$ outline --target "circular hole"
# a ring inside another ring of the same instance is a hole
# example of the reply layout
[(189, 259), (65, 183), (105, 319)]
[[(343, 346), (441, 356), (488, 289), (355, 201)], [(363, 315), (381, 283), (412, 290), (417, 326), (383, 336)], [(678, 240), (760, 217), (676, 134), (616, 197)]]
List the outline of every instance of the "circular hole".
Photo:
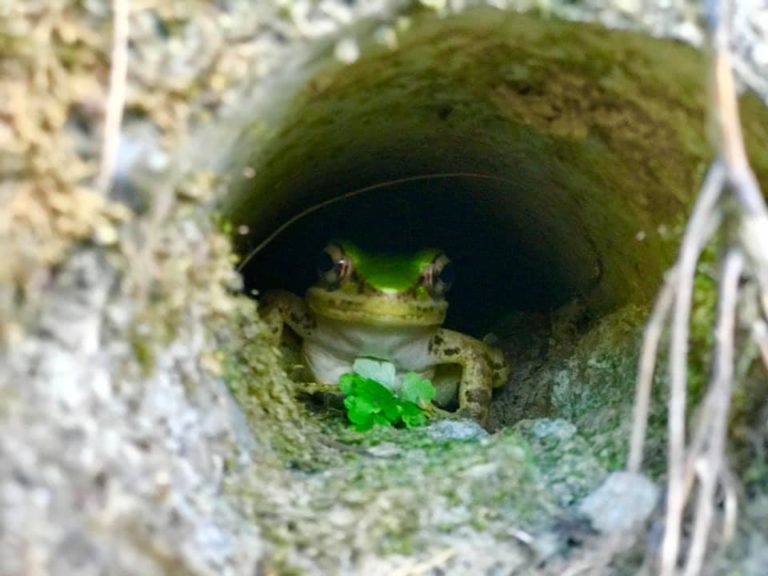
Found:
[[(456, 272), (456, 280), (448, 296), (450, 304), (447, 326), (481, 336), (486, 332), (497, 330), (502, 310), (548, 312), (580, 294), (599, 281), (600, 263), (589, 240), (574, 221), (553, 227), (534, 213), (499, 201), (515, 183), (503, 179), (466, 176), (433, 176), (402, 182), (384, 183), (380, 188), (325, 206), (299, 219), (249, 260), (243, 270), (248, 289), (284, 288), (302, 294), (316, 279), (314, 256), (326, 242), (337, 237), (348, 239), (374, 252), (413, 252), (428, 247), (440, 248), (451, 258)], [(567, 253), (557, 247), (568, 244)]]
[[(674, 253), (674, 241), (711, 153), (703, 124), (704, 67), (700, 55), (687, 47), (586, 25), (537, 19), (482, 9), (451, 18), (423, 17), (399, 36), (397, 50), (362, 43), (360, 59), (348, 66), (323, 59), (323, 49), (287, 71), (286, 79), (271, 84), (229, 157), (234, 179), (223, 210), (231, 220), (249, 231), (238, 237), (244, 279), (249, 290), (287, 289), (301, 295), (316, 279), (314, 256), (330, 239), (348, 239), (371, 251), (414, 251), (429, 247), (443, 250), (455, 265), (456, 281), (448, 295), (449, 309), (446, 326), (480, 338), (492, 331), (511, 355), (519, 373), (541, 360), (552, 332), (551, 314), (572, 320), (574, 340), (598, 319), (626, 304), (648, 305)], [(746, 122), (747, 138), (765, 148), (760, 122)], [(500, 418), (505, 424), (524, 414), (518, 410)], [(747, 114), (766, 115), (754, 106)]]

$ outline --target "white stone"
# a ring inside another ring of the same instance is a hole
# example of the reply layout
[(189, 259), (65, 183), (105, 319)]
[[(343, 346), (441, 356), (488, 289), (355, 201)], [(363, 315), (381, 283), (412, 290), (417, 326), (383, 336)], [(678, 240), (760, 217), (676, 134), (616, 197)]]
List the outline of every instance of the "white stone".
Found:
[(655, 508), (658, 501), (659, 491), (658, 487), (643, 475), (626, 472), (617, 472), (610, 475), (599, 488), (584, 499), (579, 507), (579, 511), (590, 519), (593, 527), (600, 532), (606, 534), (613, 534), (629, 531), (641, 525), (647, 520)]
[(358, 43), (353, 38), (345, 38), (336, 43), (334, 50), (334, 55), (336, 59), (345, 64), (353, 64), (360, 56), (360, 49)]

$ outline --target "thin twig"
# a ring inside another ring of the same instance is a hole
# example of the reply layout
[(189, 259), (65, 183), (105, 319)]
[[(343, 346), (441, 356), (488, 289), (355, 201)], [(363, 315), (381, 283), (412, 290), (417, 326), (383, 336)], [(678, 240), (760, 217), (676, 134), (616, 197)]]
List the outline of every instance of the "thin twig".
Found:
[(512, 185), (513, 181), (508, 178), (487, 174), (471, 172), (444, 172), (440, 173), (429, 173), (388, 180), (352, 190), (325, 200), (313, 205), (290, 218), (284, 222), (256, 245), (248, 253), (238, 264), (238, 270), (243, 270), (253, 258), (287, 229), (303, 218), (327, 207), (356, 197), (390, 187), (408, 183), (459, 178), (494, 181), (504, 184)]
[[(639, 473), (642, 463), (644, 445), (650, 409), (652, 386), (657, 360), (659, 343), (673, 303), (677, 281), (677, 268), (673, 267), (666, 273), (665, 282), (659, 294), (644, 332), (638, 370), (636, 393), (633, 409), (633, 420), (627, 469), (631, 472)], [(703, 227), (703, 237), (708, 238), (712, 236), (720, 221), (719, 214), (713, 210), (710, 214), (710, 219)], [(718, 184), (705, 179), (704, 187)]]
[(715, 508), (715, 497), (724, 456), (728, 417), (732, 391), (734, 358), (734, 336), (736, 320), (736, 309), (739, 291), (738, 286), (743, 268), (743, 258), (739, 250), (733, 250), (725, 256), (720, 287), (720, 299), (715, 332), (716, 343), (713, 376), (709, 391), (712, 398), (710, 420), (701, 424), (709, 430), (706, 455), (699, 460), (698, 473), (700, 481), (692, 540), (683, 576), (697, 576), (701, 571), (707, 550)]
[(768, 325), (764, 320), (760, 319), (753, 324), (752, 336), (758, 346), (763, 363), (766, 368), (768, 368)]
[[(697, 576), (702, 572), (712, 534), (719, 487), (724, 497), (723, 540), (727, 541), (735, 533), (738, 504), (736, 486), (725, 459), (728, 419), (734, 382), (736, 311), (738, 299), (750, 296), (739, 292), (739, 281), (745, 266), (749, 276), (757, 278), (762, 316), (753, 324), (752, 337), (760, 346), (764, 361), (768, 367), (768, 326), (764, 323), (768, 312), (768, 212), (745, 152), (734, 83), (725, 9), (727, 0), (712, 0), (708, 5), (713, 44), (711, 111), (715, 118), (715, 135), (718, 158), (712, 165), (686, 229), (677, 262), (660, 294), (645, 334), (639, 369), (633, 428), (628, 465), (635, 472), (641, 467), (643, 445), (650, 405), (651, 388), (660, 338), (668, 322), (671, 330), (669, 362), (670, 394), (668, 405), (668, 487), (666, 521), (660, 568), (662, 576), (678, 575), (683, 515), (698, 478), (698, 493), (692, 520), (693, 531), (691, 544), (684, 565), (684, 576)], [(721, 215), (738, 226), (738, 238), (731, 235), (720, 278), (713, 374), (699, 416), (694, 424), (691, 442), (686, 445), (686, 405), (689, 328), (695, 270), (702, 251), (718, 226)], [(738, 215), (725, 213), (720, 206), (726, 184), (735, 197)]]
[(708, 240), (707, 229), (722, 191), (725, 175), (722, 163), (717, 160), (710, 168), (689, 220), (683, 239), (676, 268), (678, 277), (676, 288), (671, 330), (670, 363), (670, 393), (668, 423), (668, 492), (665, 533), (662, 548), (661, 576), (671, 576), (675, 574), (680, 545), (680, 530), (686, 501), (684, 476), (685, 470), (685, 436), (687, 367), (689, 324), (694, 279), (697, 261)]
[(713, 92), (715, 116), (719, 141), (727, 169), (728, 179), (733, 188), (733, 192), (748, 213), (756, 213), (765, 212), (765, 205), (755, 176), (750, 167), (745, 149), (733, 73), (729, 28), (725, 17), (726, 0), (719, 0), (717, 8), (719, 13), (713, 20), (714, 29), (713, 42), (715, 53), (714, 65)]
[(755, 272), (762, 290), (761, 300), (764, 312), (768, 314), (768, 210), (755, 175), (750, 166), (744, 143), (733, 71), (733, 60), (730, 49), (729, 28), (724, 17), (726, 5), (725, 0), (718, 0), (713, 7), (717, 12), (712, 17), (714, 30), (713, 39), (715, 54), (713, 98), (720, 144), (727, 171), (727, 176), (735, 197), (744, 211), (740, 225), (743, 245), (746, 255), (755, 263)]
[(707, 444), (711, 434), (711, 430), (710, 425), (712, 421), (712, 415), (715, 409), (714, 404), (717, 400), (710, 389), (704, 400), (703, 405), (698, 415), (698, 421), (694, 431), (692, 439), (687, 450), (687, 453), (684, 476), (684, 493), (687, 500), (693, 489), (697, 476), (699, 476), (701, 461), (704, 457), (707, 449)]
[(707, 444), (711, 434), (710, 424), (712, 423), (719, 408), (717, 404), (720, 400), (718, 396), (712, 393), (711, 386), (704, 399), (703, 405), (698, 415), (697, 421), (690, 444), (687, 450), (687, 454), (684, 478), (684, 493), (687, 501), (696, 479), (699, 462), (704, 455), (707, 448)]
[(97, 187), (102, 193), (107, 194), (112, 183), (117, 159), (121, 128), (126, 96), (128, 57), (129, 19), (129, 0), (112, 0), (113, 22), (113, 33), (111, 53), (111, 64), (109, 86), (99, 173)]
[(628, 461), (628, 470), (633, 473), (639, 473), (642, 464), (643, 450), (647, 429), (653, 380), (659, 343), (673, 302), (677, 277), (676, 269), (672, 268), (667, 274), (664, 285), (656, 301), (649, 321), (644, 331), (643, 342), (639, 363), (636, 393), (633, 409), (633, 423)]
[[(756, 277), (761, 288), (761, 303), (764, 313), (768, 314), (768, 210), (757, 180), (750, 166), (744, 144), (734, 78), (728, 26), (725, 25), (725, 19), (721, 17), (716, 23), (714, 42), (716, 53), (716, 60), (714, 76), (714, 95), (718, 112), (719, 128), (728, 177), (736, 197), (746, 213), (742, 217), (740, 225), (741, 240), (746, 253), (754, 264)], [(725, 6), (725, 0), (719, 0), (716, 7), (722, 16)]]
[(724, 461), (721, 474), (721, 485), (723, 490), (724, 498), (723, 539), (725, 543), (732, 541), (735, 536), (738, 514), (737, 482), (728, 464)]

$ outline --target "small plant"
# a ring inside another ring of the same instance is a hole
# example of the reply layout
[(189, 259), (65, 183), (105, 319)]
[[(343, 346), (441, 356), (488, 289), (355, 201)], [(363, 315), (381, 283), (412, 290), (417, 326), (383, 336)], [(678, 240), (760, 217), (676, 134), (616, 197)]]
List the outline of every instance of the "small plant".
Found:
[(375, 426), (391, 426), (404, 425), (407, 429), (425, 425), (428, 419), (425, 410), (435, 396), (436, 390), (430, 381), (413, 372), (407, 373), (403, 378), (399, 398), (393, 390), (396, 384), (395, 367), (391, 363), (365, 358), (357, 360), (353, 366), (353, 372), (342, 375), (339, 381), (339, 388), (345, 396), (344, 401), (348, 418), (357, 431), (366, 431)]

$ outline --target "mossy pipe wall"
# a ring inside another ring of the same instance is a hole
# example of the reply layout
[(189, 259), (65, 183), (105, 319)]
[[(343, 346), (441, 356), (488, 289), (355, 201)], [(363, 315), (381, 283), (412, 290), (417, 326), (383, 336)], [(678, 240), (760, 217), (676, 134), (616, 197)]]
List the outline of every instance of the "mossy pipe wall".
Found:
[[(348, 66), (332, 61), (328, 46), (286, 71), (285, 78), (267, 87), (229, 157), (230, 191), (223, 208), (227, 217), (248, 233), (238, 237), (243, 255), (262, 245), (244, 268), (249, 285), (260, 288), (278, 286), (300, 291), (313, 280), (313, 255), (329, 237), (346, 236), (379, 248), (417, 248), (427, 244), (445, 249), (455, 262), (460, 275), (452, 299), (451, 323), (476, 332), (490, 329), (503, 312), (515, 310), (547, 311), (577, 297), (595, 314), (629, 301), (646, 302), (651, 298), (675, 248), (663, 232), (681, 224), (713, 153), (706, 133), (706, 69), (704, 55), (688, 46), (595, 27), (482, 9), (447, 18), (425, 15), (412, 18), (408, 30), (400, 31), (396, 49), (361, 41), (361, 58)], [(743, 100), (747, 139), (756, 169), (763, 182), (768, 171), (768, 115), (757, 98), (747, 95)], [(369, 30), (360, 30), (360, 38), (370, 37)]]

